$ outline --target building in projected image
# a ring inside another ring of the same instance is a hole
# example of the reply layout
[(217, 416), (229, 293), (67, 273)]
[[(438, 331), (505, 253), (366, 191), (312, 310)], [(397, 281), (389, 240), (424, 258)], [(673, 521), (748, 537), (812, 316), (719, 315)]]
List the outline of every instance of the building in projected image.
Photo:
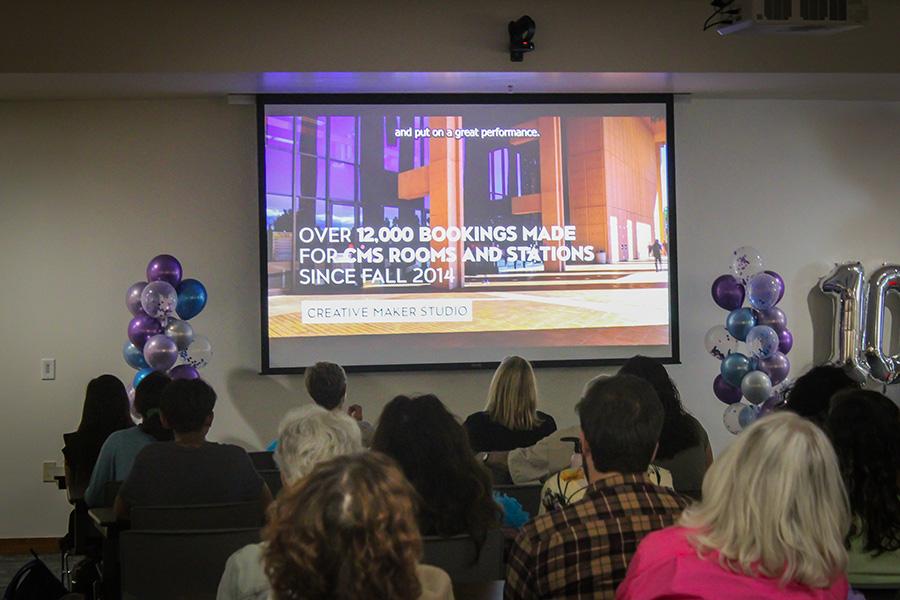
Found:
[[(644, 116), (540, 117), (526, 122), (486, 120), (473, 117), (396, 114), (372, 116), (266, 116), (265, 128), (266, 193), (270, 294), (325, 292), (299, 284), (296, 232), (301, 227), (462, 226), (467, 224), (532, 226), (575, 225), (578, 246), (593, 246), (599, 258), (588, 265), (572, 261), (499, 261), (493, 264), (461, 263), (432, 265), (452, 270), (457, 277), (432, 287), (455, 289), (486, 285), (509, 286), (521, 283), (540, 284), (543, 274), (555, 274), (555, 283), (567, 274), (585, 283), (610, 273), (597, 265), (647, 260), (655, 240), (667, 248), (667, 197), (665, 170), (665, 119)], [(537, 128), (541, 137), (470, 139), (397, 137), (395, 130), (424, 129), (497, 128)], [(462, 257), (463, 242), (457, 242), (458, 257)], [(453, 243), (431, 243), (436, 248)]]

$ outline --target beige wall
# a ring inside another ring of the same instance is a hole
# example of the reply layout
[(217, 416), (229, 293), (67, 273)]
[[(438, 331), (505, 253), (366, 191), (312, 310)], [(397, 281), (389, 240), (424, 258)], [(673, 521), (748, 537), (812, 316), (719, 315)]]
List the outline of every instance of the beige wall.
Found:
[[(0, 308), (4, 348), (0, 360), (0, 469), (4, 484), (0, 500), (0, 537), (58, 535), (64, 531), (67, 507), (62, 493), (40, 482), (41, 460), (60, 460), (61, 434), (77, 425), (85, 383), (98, 373), (132, 374), (119, 356), (128, 320), (123, 298), (126, 287), (142, 277), (146, 261), (157, 252), (171, 252), (183, 261), (187, 274), (206, 282), (211, 296), (207, 309), (192, 322), (213, 341), (215, 356), (205, 374), (220, 394), (212, 437), (258, 449), (272, 438), (278, 418), (290, 406), (307, 401), (300, 377), (259, 377), (257, 199), (254, 108), (211, 100), (0, 103), (0, 274), (3, 280)], [(718, 451), (732, 439), (721, 424), (722, 405), (711, 395), (711, 383), (719, 365), (704, 353), (701, 340), (707, 328), (725, 318), (708, 297), (710, 281), (727, 268), (730, 251), (739, 244), (755, 244), (789, 285), (783, 305), (795, 335), (794, 374), (799, 373), (828, 347), (829, 307), (809, 291), (835, 260), (860, 259), (872, 269), (884, 260), (900, 263), (900, 182), (894, 157), (900, 156), (900, 103), (698, 100), (676, 104), (676, 145), (683, 365), (671, 369), (688, 408), (704, 423)], [(373, 420), (387, 399), (400, 392), (434, 391), (461, 417), (481, 407), (491, 373), (475, 371), (351, 375), (351, 396)], [(597, 369), (539, 370), (543, 406), (563, 426), (575, 423), (572, 407), (582, 385)], [(57, 380), (39, 381), (41, 357), (57, 358)]]
[[(89, 2), (46, 1), (38, 2), (4, 2), (0, 26), (0, 73), (58, 73), (259, 72), (277, 88), (280, 71), (453, 71), (670, 72), (821, 72), (898, 73), (900, 69), (896, 27), (900, 20), (900, 3), (895, 0), (869, 0), (871, 20), (866, 28), (836, 36), (735, 36), (722, 38), (713, 31), (702, 32), (703, 21), (712, 13), (707, 0), (464, 0), (444, 1), (385, 0), (374, 5), (370, 0), (345, 0), (340, 2), (264, 0), (245, 1), (197, 0), (150, 2), (139, 0), (93, 0)], [(524, 14), (530, 14), (537, 21), (536, 50), (520, 64), (511, 63), (506, 48), (506, 23)]]

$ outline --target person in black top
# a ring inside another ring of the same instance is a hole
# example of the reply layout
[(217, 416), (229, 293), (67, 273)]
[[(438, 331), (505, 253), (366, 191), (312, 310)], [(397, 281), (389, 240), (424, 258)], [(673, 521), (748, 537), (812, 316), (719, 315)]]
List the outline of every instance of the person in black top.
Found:
[(113, 432), (135, 426), (130, 414), (129, 402), (125, 387), (121, 381), (113, 375), (105, 374), (91, 380), (87, 386), (81, 421), (76, 432), (63, 435), (65, 446), (63, 450), (66, 468), (66, 483), (73, 496), (80, 497), (87, 486), (93, 469), (104, 442)]
[(554, 420), (550, 415), (537, 410), (537, 388), (533, 369), (527, 360), (518, 356), (512, 356), (504, 359), (496, 371), (492, 380), (485, 410), (471, 415), (463, 422), (474, 452), (507, 451), (533, 445), (558, 429)]

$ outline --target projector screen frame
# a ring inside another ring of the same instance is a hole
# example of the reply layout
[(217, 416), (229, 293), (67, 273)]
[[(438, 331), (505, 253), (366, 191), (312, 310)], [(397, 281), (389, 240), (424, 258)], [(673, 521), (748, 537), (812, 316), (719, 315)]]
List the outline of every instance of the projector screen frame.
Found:
[[(665, 106), (666, 122), (666, 173), (668, 209), (669, 307), (670, 356), (657, 357), (662, 364), (681, 364), (678, 300), (677, 220), (675, 170), (674, 93), (611, 94), (593, 93), (345, 93), (323, 94), (256, 94), (258, 207), (259, 263), (261, 366), (260, 375), (303, 374), (306, 367), (270, 367), (268, 286), (266, 210), (265, 125), (265, 106), (282, 104), (337, 105), (376, 105), (523, 104), (659, 104)], [(355, 365), (343, 366), (347, 372), (379, 372), (494, 369), (501, 363), (497, 361)], [(530, 361), (535, 368), (551, 368), (597, 366), (620, 366), (628, 358), (585, 358), (587, 359), (541, 360)]]

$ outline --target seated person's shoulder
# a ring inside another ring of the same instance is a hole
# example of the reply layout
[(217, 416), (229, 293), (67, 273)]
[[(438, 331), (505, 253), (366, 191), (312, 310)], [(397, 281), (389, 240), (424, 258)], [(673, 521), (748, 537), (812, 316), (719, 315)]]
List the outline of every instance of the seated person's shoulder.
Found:
[(483, 411), (478, 411), (467, 416), (463, 424), (467, 426), (476, 425), (480, 425), (485, 424), (489, 422), (489, 418), (487, 413)]
[(688, 530), (679, 526), (672, 526), (649, 533), (641, 540), (640, 548), (644, 561), (656, 558), (669, 558), (676, 555), (691, 554), (697, 554), (687, 539)]

